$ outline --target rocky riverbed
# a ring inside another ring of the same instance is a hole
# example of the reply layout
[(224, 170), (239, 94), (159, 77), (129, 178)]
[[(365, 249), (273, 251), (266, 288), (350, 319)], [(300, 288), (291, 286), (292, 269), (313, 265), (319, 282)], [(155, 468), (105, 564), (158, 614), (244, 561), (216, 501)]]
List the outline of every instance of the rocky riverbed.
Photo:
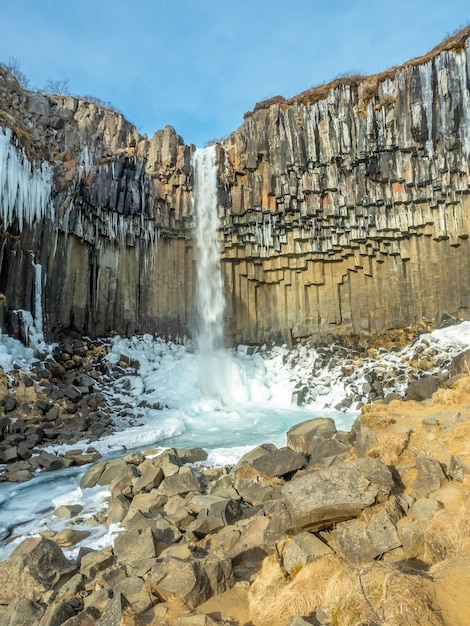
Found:
[[(65, 555), (86, 536), (80, 507), (73, 504), (58, 506), (53, 515), (68, 520), (62, 532), (44, 531), (20, 544), (0, 567), (0, 623), (7, 625), (127, 625), (162, 624), (186, 626), (203, 624), (258, 625), (350, 624), (354, 623), (464, 625), (469, 614), (470, 540), (468, 489), (470, 466), (470, 383), (467, 352), (454, 359), (449, 371), (422, 383), (419, 392), (429, 397), (406, 401), (390, 398), (365, 405), (350, 432), (338, 431), (333, 420), (324, 418), (309, 420), (290, 428), (284, 448), (265, 443), (243, 456), (234, 466), (210, 467), (205, 462), (207, 452), (201, 448), (136, 451), (111, 460), (97, 460), (82, 477), (80, 487), (85, 491), (101, 484), (109, 488), (109, 496), (98, 513), (86, 521), (90, 528), (97, 523), (120, 528), (113, 546), (102, 549), (79, 548), (72, 559)], [(38, 377), (50, 404), (58, 408), (63, 431), (67, 420), (86, 411), (107, 413), (108, 402), (92, 384), (82, 384), (84, 375), (96, 381), (94, 371), (110, 377), (104, 358), (106, 349), (88, 346), (82, 356), (73, 353), (87, 346), (78, 342), (53, 357), (63, 370), (29, 371), (32, 385), (25, 384), (25, 371), (10, 375), (5, 384), (26, 395)], [(47, 413), (36, 404), (30, 410), (45, 423)], [(65, 392), (70, 384), (82, 394), (73, 401)], [(20, 420), (11, 415), (25, 404), (18, 404), (6, 413), (10, 424)], [(45, 390), (63, 391), (63, 396), (51, 401)], [(137, 366), (124, 359), (118, 367), (123, 369)], [(6, 467), (18, 467), (24, 460), (12, 460)], [(78, 430), (71, 436), (81, 438), (86, 430)], [(67, 464), (72, 455), (64, 455), (60, 462)]]

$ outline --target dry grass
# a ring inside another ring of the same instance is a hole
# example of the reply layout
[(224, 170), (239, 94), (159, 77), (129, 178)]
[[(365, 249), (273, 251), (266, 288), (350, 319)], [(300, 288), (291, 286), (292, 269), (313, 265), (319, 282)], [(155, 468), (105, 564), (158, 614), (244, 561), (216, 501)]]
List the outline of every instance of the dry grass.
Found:
[(306, 565), (301, 569), (293, 579), (288, 578), (275, 556), (268, 556), (264, 561), (261, 571), (251, 588), (249, 594), (250, 616), (255, 626), (282, 626), (294, 615), (306, 615), (310, 614), (322, 606), (324, 596), (331, 579), (340, 571), (344, 570), (345, 566), (337, 557), (327, 556)]
[(431, 558), (437, 563), (442, 563), (443, 561), (459, 557), (470, 552), (470, 502), (465, 502), (458, 511), (453, 512), (446, 509), (439, 511), (434, 517), (426, 529), (425, 536), (425, 542), (431, 554)]
[(361, 410), (361, 415), (360, 420), (362, 425), (373, 430), (385, 428), (396, 422), (393, 416), (388, 410), (387, 407), (380, 403), (364, 405)]
[(378, 458), (387, 465), (394, 465), (398, 463), (401, 455), (407, 448), (410, 440), (410, 432), (395, 433), (389, 432), (385, 432), (378, 435), (376, 446), (369, 451), (368, 456), (375, 458)]
[[(340, 76), (327, 83), (313, 87), (287, 100), (280, 95), (257, 103), (253, 111), (245, 113), (244, 118), (248, 118), (257, 111), (267, 109), (274, 104), (281, 104), (281, 106), (287, 106), (291, 104), (309, 105), (325, 99), (331, 89), (335, 89), (345, 85), (358, 94), (363, 108), (371, 99), (376, 98), (379, 84), (388, 79), (393, 80), (399, 72), (428, 62), (441, 53), (452, 50), (457, 53), (464, 51), (467, 39), (470, 35), (470, 26), (467, 25), (456, 32), (437, 45), (429, 52), (406, 62), (401, 65), (390, 68), (380, 73), (368, 76), (359, 74)], [(386, 98), (376, 104), (379, 108), (393, 104), (392, 100)]]
[(451, 406), (461, 404), (470, 401), (470, 377), (466, 377), (461, 379), (460, 379), (449, 389), (439, 389), (432, 395), (432, 402), (435, 404), (439, 404), (447, 406)]
[(421, 577), (403, 573), (395, 567), (378, 562), (365, 569), (351, 567), (335, 556), (328, 556), (307, 565), (290, 581), (274, 557), (267, 557), (260, 574), (249, 591), (250, 616), (255, 626), (285, 626), (294, 615), (311, 615), (322, 606), (330, 612), (333, 626), (363, 626), (367, 625), (400, 626), (441, 626), (442, 622), (432, 596), (430, 583)]

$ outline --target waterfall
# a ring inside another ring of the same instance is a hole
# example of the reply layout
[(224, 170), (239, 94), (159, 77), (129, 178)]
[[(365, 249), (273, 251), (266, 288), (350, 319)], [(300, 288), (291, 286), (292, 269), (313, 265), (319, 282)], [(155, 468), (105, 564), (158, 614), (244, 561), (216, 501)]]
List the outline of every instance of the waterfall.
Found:
[(196, 149), (193, 158), (194, 184), (194, 203), (196, 220), (195, 233), (195, 239), (197, 251), (196, 272), (196, 327), (195, 340), (200, 353), (205, 354), (210, 354), (219, 349), (223, 348), (223, 327), (224, 301), (218, 233), (219, 223), (217, 208), (217, 170), (215, 145), (204, 149)]
[(194, 233), (197, 253), (196, 262), (196, 311), (195, 340), (198, 351), (197, 358), (197, 368), (200, 387), (204, 397), (219, 407), (232, 401), (231, 383), (233, 376), (233, 364), (224, 349), (223, 322), (224, 302), (219, 243), (219, 224), (217, 204), (217, 170), (215, 145), (204, 149), (197, 149), (193, 155), (194, 189), (193, 197), (196, 222)]

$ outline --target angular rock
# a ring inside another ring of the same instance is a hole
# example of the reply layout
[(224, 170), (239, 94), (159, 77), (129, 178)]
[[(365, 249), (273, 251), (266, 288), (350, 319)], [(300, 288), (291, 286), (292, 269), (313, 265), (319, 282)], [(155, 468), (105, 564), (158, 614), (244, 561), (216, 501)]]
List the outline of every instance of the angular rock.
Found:
[(115, 561), (113, 554), (109, 548), (99, 551), (91, 550), (82, 556), (80, 562), (80, 572), (87, 580), (93, 580), (99, 572), (103, 571), (111, 566)]
[(13, 552), (7, 560), (0, 563), (0, 588), (2, 592), (2, 597), (5, 602), (10, 602), (21, 597), (35, 601), (40, 599), (44, 593), (72, 576), (76, 571), (76, 565), (67, 560), (62, 551), (53, 541), (43, 538), (31, 538), (23, 541)]
[(310, 453), (310, 441), (312, 437), (319, 436), (330, 438), (336, 433), (336, 426), (334, 420), (330, 418), (315, 418), (295, 425), (290, 428), (287, 433), (287, 446), (298, 452)]
[(297, 530), (317, 530), (328, 527), (333, 523), (349, 519), (356, 516), (364, 509), (376, 503), (384, 500), (390, 493), (393, 484), (393, 480), (390, 470), (378, 459), (367, 458), (345, 463), (307, 474), (284, 485), (281, 489), (281, 496), (285, 503), (294, 524)]
[(447, 479), (440, 463), (435, 459), (423, 456), (417, 456), (415, 460), (417, 471), (417, 479), (413, 484), (413, 495), (416, 497), (426, 497), (429, 493), (437, 490), (447, 482)]
[(44, 608), (38, 602), (34, 602), (26, 598), (19, 598), (19, 599), (12, 601), (5, 612), (1, 615), (2, 625), (5, 626), (33, 626), (38, 623), (44, 613)]
[(100, 615), (98, 610), (94, 607), (90, 607), (81, 611), (76, 615), (70, 618), (63, 623), (62, 626), (95, 626), (98, 620)]
[(62, 518), (69, 519), (76, 516), (83, 510), (83, 506), (78, 504), (73, 505), (62, 505), (58, 507), (54, 510), (54, 515)]
[(135, 610), (122, 593), (118, 593), (106, 606), (99, 620), (97, 621), (96, 626), (143, 626), (143, 624)]
[(161, 467), (153, 465), (147, 465), (144, 470), (141, 463), (139, 467), (141, 475), (135, 478), (133, 482), (133, 489), (134, 493), (144, 492), (148, 492), (158, 487), (164, 478), (164, 474)]
[(310, 440), (310, 449), (309, 453), (310, 457), (308, 465), (311, 467), (323, 467), (329, 465), (333, 458), (339, 459), (343, 459), (349, 454), (351, 447), (347, 444), (341, 442), (333, 438), (327, 438), (323, 436), (313, 436)]
[(440, 386), (441, 382), (438, 376), (428, 376), (409, 382), (406, 393), (406, 399), (409, 401), (413, 400), (420, 402), (430, 398)]
[(331, 548), (315, 535), (307, 532), (302, 532), (289, 539), (282, 549), (282, 560), (284, 569), (291, 575), (299, 567), (305, 566), (307, 563), (332, 553)]
[(449, 476), (455, 480), (459, 481), (463, 481), (466, 475), (470, 474), (470, 456), (459, 454), (453, 454), (450, 460), (448, 472)]
[(185, 495), (191, 492), (201, 492), (201, 483), (194, 473), (194, 471), (189, 467), (181, 467), (177, 474), (174, 474), (165, 478), (160, 485), (158, 489), (158, 493), (166, 496), (169, 498), (175, 495)]
[(190, 608), (194, 608), (208, 599), (211, 595), (211, 587), (208, 578), (203, 569), (198, 561), (184, 561), (173, 558), (169, 558), (157, 563), (156, 563), (148, 575), (147, 580), (154, 593), (159, 595), (163, 601), (167, 601), (173, 598), (177, 598), (187, 604)]
[(444, 506), (440, 501), (424, 498), (418, 498), (411, 507), (407, 515), (414, 520), (426, 522), (431, 520), (438, 511), (444, 508)]
[(78, 599), (72, 599), (53, 604), (48, 606), (41, 620), (41, 626), (61, 626), (66, 621), (76, 616), (77, 610), (81, 610), (83, 602)]
[(252, 505), (257, 505), (269, 500), (276, 499), (279, 494), (279, 490), (284, 481), (275, 477), (265, 476), (250, 464), (246, 463), (242, 465), (238, 464), (231, 472), (233, 479), (234, 487), (244, 501)]
[(138, 561), (150, 558), (156, 558), (160, 551), (157, 546), (157, 540), (150, 528), (139, 530), (129, 530), (118, 535), (114, 542), (114, 554), (118, 563)]
[(274, 450), (268, 454), (258, 457), (251, 462), (252, 466), (264, 475), (274, 477), (282, 477), (292, 473), (302, 468), (306, 465), (306, 460), (305, 455), (295, 451), (287, 446), (282, 448)]

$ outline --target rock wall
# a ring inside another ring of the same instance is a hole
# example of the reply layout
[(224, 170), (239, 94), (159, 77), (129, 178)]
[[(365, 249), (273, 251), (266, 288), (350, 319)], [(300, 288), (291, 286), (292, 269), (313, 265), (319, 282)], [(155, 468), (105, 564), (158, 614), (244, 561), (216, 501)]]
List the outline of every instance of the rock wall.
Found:
[[(239, 129), (218, 145), (220, 238), (226, 302), (226, 335), (230, 341), (259, 342), (271, 339), (286, 342), (309, 336), (380, 333), (397, 326), (437, 322), (446, 316), (466, 316), (470, 307), (469, 266), (470, 197), (469, 174), (470, 136), (470, 53), (467, 28), (420, 59), (373, 77), (345, 77), (287, 100), (279, 97), (258, 104)], [(190, 334), (193, 314), (194, 270), (191, 151), (169, 125), (147, 140), (118, 113), (86, 100), (25, 92), (8, 73), (0, 71), (0, 126), (11, 129), (13, 143), (33, 174), (45, 160), (53, 173), (49, 211), (29, 211), (21, 224), (16, 210), (7, 215), (4, 189), (0, 218), (0, 274), (4, 327), (11, 323), (13, 309), (34, 310), (33, 260), (43, 265), (43, 313), (49, 336), (72, 330), (92, 336), (116, 333), (153, 332), (172, 336)]]
[(287, 101), (279, 97), (258, 105), (236, 132), (223, 142), (228, 162), (223, 178), (226, 184), (223, 242), (226, 280), (230, 288), (229, 322), (235, 337), (247, 340), (270, 336), (286, 340), (318, 334), (378, 333), (395, 326), (440, 320), (445, 315), (464, 315), (470, 304), (468, 279), (469, 257), (470, 52), (465, 32), (434, 53), (377, 77), (346, 77)]

